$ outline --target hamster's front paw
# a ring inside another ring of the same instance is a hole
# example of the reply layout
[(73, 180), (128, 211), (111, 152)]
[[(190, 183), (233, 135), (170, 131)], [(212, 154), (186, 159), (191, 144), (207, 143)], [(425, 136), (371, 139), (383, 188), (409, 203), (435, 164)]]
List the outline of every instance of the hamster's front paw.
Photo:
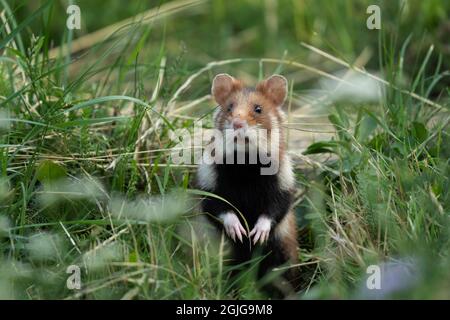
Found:
[(234, 241), (236, 241), (236, 236), (241, 242), (243, 241), (242, 236), (242, 235), (246, 236), (246, 232), (244, 228), (240, 222), (238, 217), (234, 213), (230, 212), (220, 215), (220, 219), (221, 218), (223, 222), (224, 228), (228, 236)]
[(268, 240), (271, 228), (272, 220), (264, 216), (261, 216), (257, 221), (257, 222), (252, 230), (249, 234), (250, 239), (253, 235), (253, 244), (255, 245), (258, 241), (259, 239), (260, 244), (262, 244)]

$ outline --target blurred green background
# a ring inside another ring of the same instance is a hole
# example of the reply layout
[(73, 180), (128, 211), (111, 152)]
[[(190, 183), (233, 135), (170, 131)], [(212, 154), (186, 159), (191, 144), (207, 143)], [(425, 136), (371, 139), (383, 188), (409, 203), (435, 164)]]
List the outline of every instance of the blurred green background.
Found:
[[(408, 37), (413, 36), (405, 57), (408, 72), (414, 72), (414, 66), (418, 67), (430, 45), (434, 44), (437, 59), (438, 54), (443, 55), (443, 69), (449, 69), (450, 51), (448, 38), (450, 27), (449, 15), (450, 7), (449, 1), (435, 0), (381, 1), (349, 0), (329, 1), (297, 0), (252, 0), (234, 1), (216, 0), (199, 2), (183, 12), (166, 18), (153, 27), (146, 43), (156, 55), (162, 39), (165, 39), (165, 48), (174, 59), (183, 55), (183, 61), (192, 67), (212, 61), (240, 57), (244, 58), (281, 57), (285, 56), (300, 61), (305, 58), (299, 46), (301, 41), (317, 47), (349, 62), (353, 62), (364, 49), (370, 50), (372, 56), (366, 67), (378, 69), (379, 64), (378, 40), (384, 36), (392, 51), (399, 50)], [(46, 34), (52, 45), (57, 46), (65, 40), (67, 30), (65, 26), (67, 15), (65, 11), (70, 3), (78, 4), (81, 11), (81, 30), (75, 30), (74, 38), (80, 37), (147, 10), (169, 3), (171, 1), (132, 1), (125, 4), (119, 1), (54, 1), (41, 19), (35, 19), (28, 28), (36, 34)], [(39, 7), (44, 1), (30, 1), (10, 0), (10, 5), (20, 22)], [(366, 29), (366, 21), (369, 16), (366, 12), (368, 5), (377, 5), (381, 8), (382, 32)]]

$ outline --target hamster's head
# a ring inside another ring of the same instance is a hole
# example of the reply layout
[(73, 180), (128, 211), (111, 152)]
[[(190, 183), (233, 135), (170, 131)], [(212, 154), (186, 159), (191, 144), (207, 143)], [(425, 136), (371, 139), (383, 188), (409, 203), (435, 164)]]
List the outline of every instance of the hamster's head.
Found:
[(214, 117), (215, 126), (218, 130), (232, 134), (235, 137), (244, 138), (245, 144), (257, 144), (261, 141), (257, 139), (252, 139), (252, 133), (264, 131), (269, 135), (274, 131), (281, 131), (281, 124), (283, 120), (283, 113), (281, 109), (287, 94), (287, 81), (282, 75), (273, 75), (257, 84), (254, 88), (245, 87), (243, 82), (227, 74), (218, 74), (214, 79), (212, 85), (212, 95), (219, 106), (218, 110)]

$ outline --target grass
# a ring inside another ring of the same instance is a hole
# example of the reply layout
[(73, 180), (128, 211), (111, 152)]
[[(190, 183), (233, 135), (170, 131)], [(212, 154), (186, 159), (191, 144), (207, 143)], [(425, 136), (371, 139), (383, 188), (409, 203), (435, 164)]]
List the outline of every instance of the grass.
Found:
[[(65, 1), (36, 2), (0, 1), (3, 22), (0, 44), (0, 297), (20, 299), (209, 299), (232, 298), (227, 279), (227, 245), (224, 238), (205, 231), (197, 204), (203, 194), (192, 189), (195, 165), (175, 165), (169, 158), (174, 144), (169, 135), (180, 129), (191, 131), (200, 118), (210, 128), (213, 105), (208, 92), (213, 75), (227, 71), (251, 83), (278, 71), (291, 81), (287, 105), (290, 151), (294, 157), (298, 190), (295, 203), (300, 232), (299, 264), (303, 270), (304, 285), (297, 298), (354, 298), (373, 297), (364, 287), (368, 265), (407, 265), (416, 271), (406, 284), (398, 280), (398, 289), (382, 291), (382, 298), (450, 298), (449, 144), (448, 49), (443, 32), (450, 8), (446, 1), (409, 1), (404, 5), (390, 1), (379, 1), (383, 18), (382, 31), (369, 31), (365, 27), (367, 1), (330, 2), (312, 1), (242, 1), (238, 5), (223, 1), (175, 1), (149, 4), (140, 1), (126, 9), (110, 7), (106, 20), (97, 19), (97, 9), (90, 1), (78, 1), (82, 12), (83, 30), (71, 32), (65, 28)], [(241, 279), (239, 298), (267, 298), (257, 290), (253, 262)], [(69, 290), (66, 285), (68, 265), (81, 267), (82, 290)], [(358, 96), (361, 79), (368, 79), (369, 92), (380, 90), (375, 99)], [(114, 24), (145, 11), (158, 13), (126, 24)], [(102, 27), (114, 33), (109, 37), (92, 37), (92, 33)], [(300, 132), (309, 145), (303, 149), (295, 142)], [(63, 47), (75, 49), (72, 55), (65, 55)]]

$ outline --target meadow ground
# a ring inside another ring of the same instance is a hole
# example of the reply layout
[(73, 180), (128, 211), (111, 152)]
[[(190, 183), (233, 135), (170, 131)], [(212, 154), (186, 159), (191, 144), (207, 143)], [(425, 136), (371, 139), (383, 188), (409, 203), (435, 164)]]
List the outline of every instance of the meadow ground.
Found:
[[(196, 164), (174, 164), (170, 155), (178, 143), (171, 134), (181, 129), (191, 133), (196, 123), (211, 129), (211, 115), (216, 107), (209, 94), (213, 75), (225, 71), (252, 84), (273, 73), (283, 74), (289, 81), (289, 96), (285, 105), (289, 151), (294, 161), (297, 186), (295, 205), (301, 246), (298, 257), (304, 283), (296, 298), (306, 299), (325, 298), (450, 298), (449, 85), (450, 45), (450, 1), (353, 1), (271, 0), (220, 1), (192, 0), (119, 2), (93, 1), (48, 1), (0, 0), (0, 259), (0, 298), (25, 299), (208, 299), (231, 298), (224, 237), (201, 236), (206, 227), (193, 219), (202, 215), (197, 205), (203, 194), (195, 190), (193, 182)], [(240, 282), (239, 299), (265, 298), (254, 278), (254, 267), (249, 267)], [(368, 5), (375, 4), (381, 8), (381, 29), (369, 30), (366, 25)], [(80, 7), (81, 30), (66, 28), (67, 8), (72, 3)], [(366, 283), (374, 264), (382, 271), (381, 290), (368, 290)], [(66, 286), (74, 267), (81, 269), (81, 290)]]

